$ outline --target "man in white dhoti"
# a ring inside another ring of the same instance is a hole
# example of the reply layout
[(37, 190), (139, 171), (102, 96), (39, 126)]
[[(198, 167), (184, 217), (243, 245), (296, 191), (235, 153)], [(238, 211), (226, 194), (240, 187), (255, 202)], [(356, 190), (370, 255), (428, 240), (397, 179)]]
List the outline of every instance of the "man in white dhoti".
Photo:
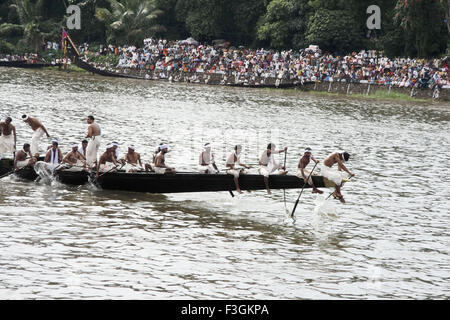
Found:
[(63, 158), (62, 163), (66, 164), (70, 167), (65, 167), (65, 171), (76, 171), (74, 172), (86, 170), (86, 163), (85, 158), (78, 150), (78, 144), (73, 142), (72, 146), (72, 150)]
[(124, 163), (123, 169), (127, 172), (136, 172), (144, 170), (142, 166), (141, 158), (139, 153), (135, 152), (135, 147), (131, 144), (128, 148), (128, 152), (122, 160), (122, 163)]
[[(342, 184), (343, 179), (341, 173), (342, 170), (346, 171), (351, 178), (354, 174), (349, 171), (343, 163), (349, 160), (350, 156), (347, 152), (334, 152), (329, 155), (324, 161), (321, 170), (321, 174), (326, 178), (331, 181), (332, 181), (336, 184), (336, 188), (335, 195), (342, 203), (346, 203), (340, 191)], [(338, 163), (338, 171), (331, 169), (334, 164)]]
[(296, 176), (302, 179), (303, 179), (304, 183), (308, 183), (313, 189), (312, 193), (317, 193), (322, 194), (323, 192), (315, 187), (311, 175), (311, 171), (307, 169), (306, 168), (312, 159), (316, 164), (320, 161), (315, 159), (312, 155), (312, 149), (310, 148), (306, 148), (303, 155), (298, 164), (298, 172), (297, 170)]
[(87, 117), (88, 131), (86, 137), (88, 139), (88, 143), (86, 151), (86, 156), (85, 154), (87, 164), (91, 167), (97, 160), (97, 154), (100, 146), (101, 140), (101, 130), (100, 126), (96, 123), (94, 117), (91, 115)]
[(0, 122), (0, 161), (4, 155), (4, 154), (9, 153), (14, 153), (16, 149), (16, 131), (15, 127), (11, 124), (12, 120), (10, 117), (7, 117), (4, 122)]
[(166, 166), (165, 161), (165, 155), (168, 151), (168, 146), (167, 144), (159, 145), (160, 151), (155, 158), (155, 168), (154, 166), (155, 173), (159, 174), (172, 173), (176, 173), (176, 169), (174, 167), (170, 167)]
[(30, 144), (26, 143), (23, 145), (23, 149), (17, 152), (14, 161), (14, 170), (17, 171), (20, 169), (27, 167), (32, 167), (36, 164), (37, 158), (33, 156), (32, 155), (30, 151)]
[(274, 159), (274, 154), (282, 153), (287, 151), (287, 147), (280, 150), (276, 150), (276, 145), (272, 143), (269, 143), (266, 150), (262, 154), (259, 160), (259, 167), (258, 172), (264, 176), (264, 180), (268, 194), (272, 194), (269, 187), (269, 175), (274, 173), (278, 171), (279, 174), (286, 174), (285, 168)]
[(240, 175), (241, 174), (245, 174), (245, 173), (244, 169), (240, 168), (236, 168), (236, 164), (248, 169), (251, 167), (241, 163), (240, 158), (242, 149), (242, 145), (236, 145), (234, 148), (233, 152), (228, 156), (226, 161), (227, 173), (234, 176), (234, 180), (236, 188), (236, 191), (241, 194), (243, 193), (240, 188), (238, 179)]
[(37, 119), (26, 115), (22, 115), (22, 120), (30, 126), (34, 132), (31, 142), (30, 150), (33, 156), (35, 156), (39, 151), (39, 141), (44, 134), (46, 134), (49, 139), (51, 137), (50, 136), (46, 129), (41, 122)]
[(203, 150), (200, 154), (199, 158), (199, 162), (198, 169), (200, 173), (208, 173), (206, 174), (218, 173), (219, 171), (215, 163), (214, 156), (214, 155), (211, 151), (211, 145), (210, 143), (206, 143)]
[(117, 167), (119, 164), (116, 160), (112, 145), (110, 144), (106, 146), (106, 151), (101, 155), (97, 164), (97, 177), (98, 179), (99, 175), (100, 172), (104, 173), (113, 171), (117, 171)]
[(38, 161), (34, 166), (37, 173), (41, 176), (45, 175), (46, 176), (50, 176), (53, 172), (55, 168), (59, 167), (62, 160), (62, 153), (58, 145), (58, 141), (56, 139), (52, 139), (52, 146), (48, 150), (45, 156), (44, 161)]

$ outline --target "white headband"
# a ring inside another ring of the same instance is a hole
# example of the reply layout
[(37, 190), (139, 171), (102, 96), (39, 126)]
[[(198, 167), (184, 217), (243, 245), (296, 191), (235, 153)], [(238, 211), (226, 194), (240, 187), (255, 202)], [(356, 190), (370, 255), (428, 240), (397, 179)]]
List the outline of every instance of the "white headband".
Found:
[(111, 145), (114, 146), (119, 146), (117, 142), (112, 142)]
[(127, 148), (134, 150), (135, 150), (135, 146), (133, 145), (131, 145)]
[(72, 145), (72, 149), (73, 148), (77, 147), (78, 149), (78, 144), (77, 143), (73, 143)]
[(159, 147), (161, 150), (166, 149), (168, 149), (168, 145), (166, 144), (162, 144), (164, 145), (160, 145)]
[(113, 147), (113, 145), (112, 144), (108, 144), (106, 147), (106, 149), (109, 149)]
[(23, 121), (27, 121), (29, 118), (30, 117), (26, 115), (25, 117), (22, 117)]

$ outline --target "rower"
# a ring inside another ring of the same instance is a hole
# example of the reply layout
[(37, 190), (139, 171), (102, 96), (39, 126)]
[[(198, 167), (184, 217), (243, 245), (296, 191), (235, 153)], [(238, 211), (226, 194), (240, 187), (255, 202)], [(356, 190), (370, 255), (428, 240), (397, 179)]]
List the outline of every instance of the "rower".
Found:
[(286, 174), (285, 168), (280, 164), (275, 161), (274, 154), (278, 153), (286, 152), (288, 148), (286, 147), (280, 150), (276, 150), (275, 144), (269, 143), (266, 150), (262, 154), (259, 160), (259, 166), (258, 172), (264, 176), (264, 180), (268, 194), (272, 194), (269, 187), (269, 180), (268, 182), (269, 175), (277, 171), (281, 174)]
[(50, 137), (46, 129), (40, 121), (36, 118), (25, 115), (22, 115), (22, 120), (30, 126), (34, 132), (32, 138), (30, 149), (31, 153), (35, 156), (39, 151), (39, 140), (44, 134), (45, 133), (49, 139)]
[(45, 170), (44, 174), (49, 175), (51, 175), (55, 168), (58, 167), (62, 160), (62, 153), (59, 147), (58, 146), (58, 142), (56, 139), (52, 139), (52, 146), (47, 150), (43, 163), (42, 161), (38, 161), (35, 166), (38, 172), (41, 169)]
[(16, 131), (15, 127), (11, 124), (12, 120), (12, 118), (11, 117), (7, 117), (4, 122), (0, 122), (0, 161), (2, 158), (3, 154), (8, 153), (14, 153), (16, 149)]
[(135, 152), (135, 147), (131, 144), (128, 148), (128, 152), (124, 157), (122, 160), (125, 164), (123, 168), (126, 172), (130, 172), (131, 173), (141, 171), (143, 170), (140, 155), (139, 153)]
[(200, 173), (208, 173), (206, 174), (218, 173), (219, 171), (215, 163), (214, 156), (214, 155), (211, 151), (211, 144), (207, 142), (204, 146), (204, 150), (200, 153), (199, 160), (199, 164), (198, 169)]
[(236, 188), (236, 191), (241, 194), (243, 193), (240, 188), (238, 179), (240, 175), (241, 174), (245, 174), (245, 173), (244, 169), (235, 167), (236, 163), (241, 166), (245, 168), (249, 169), (250, 167), (240, 162), (240, 158), (242, 149), (242, 145), (236, 145), (234, 148), (233, 152), (231, 152), (226, 161), (227, 173), (234, 176), (234, 180)]
[(112, 147), (113, 145), (113, 150), (116, 161), (121, 162), (121, 160), (119, 160), (119, 153), (118, 146), (119, 146), (118, 142), (114, 141), (112, 142), (111, 143)]
[(155, 158), (155, 173), (159, 174), (172, 173), (176, 173), (176, 171), (174, 167), (169, 167), (165, 165), (165, 155), (168, 151), (168, 144), (164, 144), (159, 147), (161, 151), (158, 154)]
[(88, 144), (86, 150), (86, 155), (85, 155), (88, 166), (92, 166), (97, 160), (97, 154), (100, 146), (101, 140), (101, 129), (98, 124), (94, 122), (95, 118), (91, 115), (87, 117), (87, 122), (89, 125), (87, 134), (85, 138), (88, 139)]
[(106, 151), (101, 155), (97, 164), (97, 179), (99, 176), (99, 171), (104, 172), (117, 171), (118, 162), (117, 162), (115, 158), (115, 154), (113, 150), (113, 146), (110, 144), (106, 146)]
[(78, 144), (73, 142), (72, 146), (72, 150), (68, 153), (66, 155), (63, 159), (62, 162), (67, 164), (71, 167), (64, 170), (68, 171), (82, 171), (86, 169), (86, 163), (85, 158), (78, 150)]
[[(321, 171), (322, 176), (335, 183), (336, 184), (335, 191), (335, 195), (343, 204), (345, 201), (340, 191), (342, 185), (343, 179), (340, 171), (345, 170), (351, 177), (355, 175), (349, 171), (343, 163), (348, 161), (350, 157), (349, 153), (343, 151), (341, 152), (336, 152), (332, 153), (323, 161), (323, 165)], [(332, 166), (337, 163), (338, 165), (338, 171), (332, 170)]]
[(88, 142), (87, 140), (83, 140), (81, 144), (81, 147), (78, 148), (78, 152), (84, 156), (85, 158), (86, 156), (86, 154)]
[(32, 168), (35, 164), (37, 160), (37, 158), (32, 156), (30, 149), (30, 144), (26, 143), (23, 145), (23, 149), (17, 152), (14, 161), (14, 171), (17, 171), (16, 172), (20, 169), (27, 167), (31, 167)]
[(311, 176), (310, 177), (311, 171), (307, 170), (306, 168), (312, 159), (316, 164), (320, 161), (315, 159), (312, 155), (312, 149), (308, 147), (309, 148), (306, 148), (303, 155), (299, 161), (298, 166), (298, 170), (296, 174), (296, 176), (302, 179), (303, 179), (304, 183), (308, 183), (313, 189), (312, 193), (317, 193), (322, 194), (323, 192), (315, 187), (314, 183)]

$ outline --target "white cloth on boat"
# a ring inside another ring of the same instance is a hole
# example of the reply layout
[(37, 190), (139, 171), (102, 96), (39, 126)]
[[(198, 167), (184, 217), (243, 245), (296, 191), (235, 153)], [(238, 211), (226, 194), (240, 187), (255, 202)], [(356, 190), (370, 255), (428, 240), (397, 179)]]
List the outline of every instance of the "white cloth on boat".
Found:
[(267, 150), (265, 150), (262, 154), (259, 160), (262, 164), (263, 165), (260, 165), (258, 170), (260, 174), (266, 177), (267, 177), (271, 174), (282, 168), (281, 164), (275, 161), (274, 154), (272, 151), (270, 155), (267, 155)]
[(137, 164), (126, 163), (122, 168), (122, 170), (126, 170), (124, 171), (129, 172), (133, 170), (134, 171), (142, 171), (143, 169), (142, 167)]
[(165, 174), (167, 168), (163, 167), (154, 167), (154, 170), (156, 174)]
[(116, 166), (113, 162), (106, 162), (105, 164), (101, 164), (99, 167), (99, 171), (102, 172), (114, 171), (112, 170), (117, 167)]
[(35, 131), (34, 132), (31, 140), (30, 149), (30, 150), (33, 156), (37, 153), (39, 152), (39, 141), (41, 137), (45, 134), (44, 130), (40, 127)]
[[(306, 177), (307, 179), (308, 177), (308, 184), (313, 184), (312, 180), (312, 176), (313, 175), (309, 176), (311, 172), (311, 171), (307, 169), (303, 169), (304, 173)], [(300, 167), (297, 171), (296, 176), (301, 179), (305, 180), (305, 179), (302, 174)]]
[(86, 150), (86, 155), (85, 155), (87, 163), (90, 167), (96, 160), (97, 162), (97, 155), (100, 145), (101, 141), (101, 137), (99, 136), (95, 136), (93, 137), (92, 137), (88, 140), (88, 144)]
[(26, 167), (29, 163), (30, 159), (28, 159), (21, 161), (17, 161), (16, 164), (17, 168), (20, 169)]
[(213, 174), (217, 173), (217, 171), (213, 166), (212, 164), (207, 164), (209, 165), (198, 165), (198, 170), (200, 173), (204, 173)]
[(259, 166), (258, 172), (265, 177), (269, 177), (269, 175), (274, 173), (278, 171), (281, 168), (278, 166)]
[(226, 173), (232, 175), (236, 178), (238, 178), (240, 174), (244, 174), (247, 172), (242, 168), (236, 168), (234, 169), (230, 169), (226, 170)]
[(79, 159), (78, 158), (76, 163), (71, 165), (69, 168), (64, 169), (65, 171), (76, 172), (83, 171), (85, 168), (83, 161), (82, 161)]
[(340, 185), (342, 182), (342, 177), (341, 172), (340, 172), (329, 167), (323, 164), (322, 163), (321, 171), (321, 175), (329, 180), (334, 182), (336, 185)]
[(0, 135), (0, 159), (3, 153), (12, 153), (15, 151), (14, 148), (14, 139), (13, 134), (9, 134), (11, 135)]

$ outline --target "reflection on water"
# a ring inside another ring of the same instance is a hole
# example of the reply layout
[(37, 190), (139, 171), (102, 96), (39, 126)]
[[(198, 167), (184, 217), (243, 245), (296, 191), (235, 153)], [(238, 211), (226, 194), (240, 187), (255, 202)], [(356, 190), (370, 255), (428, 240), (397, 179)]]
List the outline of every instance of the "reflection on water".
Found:
[[(244, 144), (244, 160), (255, 165), (258, 156), (269, 141), (288, 146), (287, 165), (289, 172), (295, 172), (301, 150), (311, 146), (317, 159), (323, 159), (331, 150), (344, 149), (353, 154), (349, 164), (357, 179), (346, 184), (343, 191), (347, 201), (345, 205), (330, 200), (324, 204), (328, 210), (315, 210), (318, 199), (307, 190), (302, 196), (294, 222), (285, 215), (282, 190), (270, 196), (259, 190), (232, 199), (227, 193), (181, 194), (156, 195), (98, 190), (93, 186), (71, 187), (54, 182), (29, 183), (10, 177), (2, 179), (0, 185), (0, 298), (248, 298), (252, 299), (349, 298), (449, 298), (449, 262), (449, 130), (450, 110), (447, 105), (412, 105), (405, 103), (350, 100), (343, 98), (314, 97), (293, 91), (237, 89), (224, 87), (112, 79), (77, 74), (0, 68), (0, 114), (11, 115), (17, 128), (19, 145), (31, 139), (31, 131), (18, 119), (22, 113), (33, 114), (43, 121), (52, 136), (59, 138), (63, 152), (69, 151), (71, 141), (79, 141), (86, 132), (85, 116), (94, 113), (105, 134), (104, 142), (119, 140), (121, 153), (125, 152), (128, 143), (133, 143), (147, 162), (159, 141), (169, 142), (172, 150), (167, 157), (167, 163), (183, 170), (193, 170), (203, 143), (211, 140), (217, 153), (219, 168), (223, 168), (225, 156), (236, 142)], [(298, 190), (288, 190), (286, 194), (289, 212), (298, 194)]]

